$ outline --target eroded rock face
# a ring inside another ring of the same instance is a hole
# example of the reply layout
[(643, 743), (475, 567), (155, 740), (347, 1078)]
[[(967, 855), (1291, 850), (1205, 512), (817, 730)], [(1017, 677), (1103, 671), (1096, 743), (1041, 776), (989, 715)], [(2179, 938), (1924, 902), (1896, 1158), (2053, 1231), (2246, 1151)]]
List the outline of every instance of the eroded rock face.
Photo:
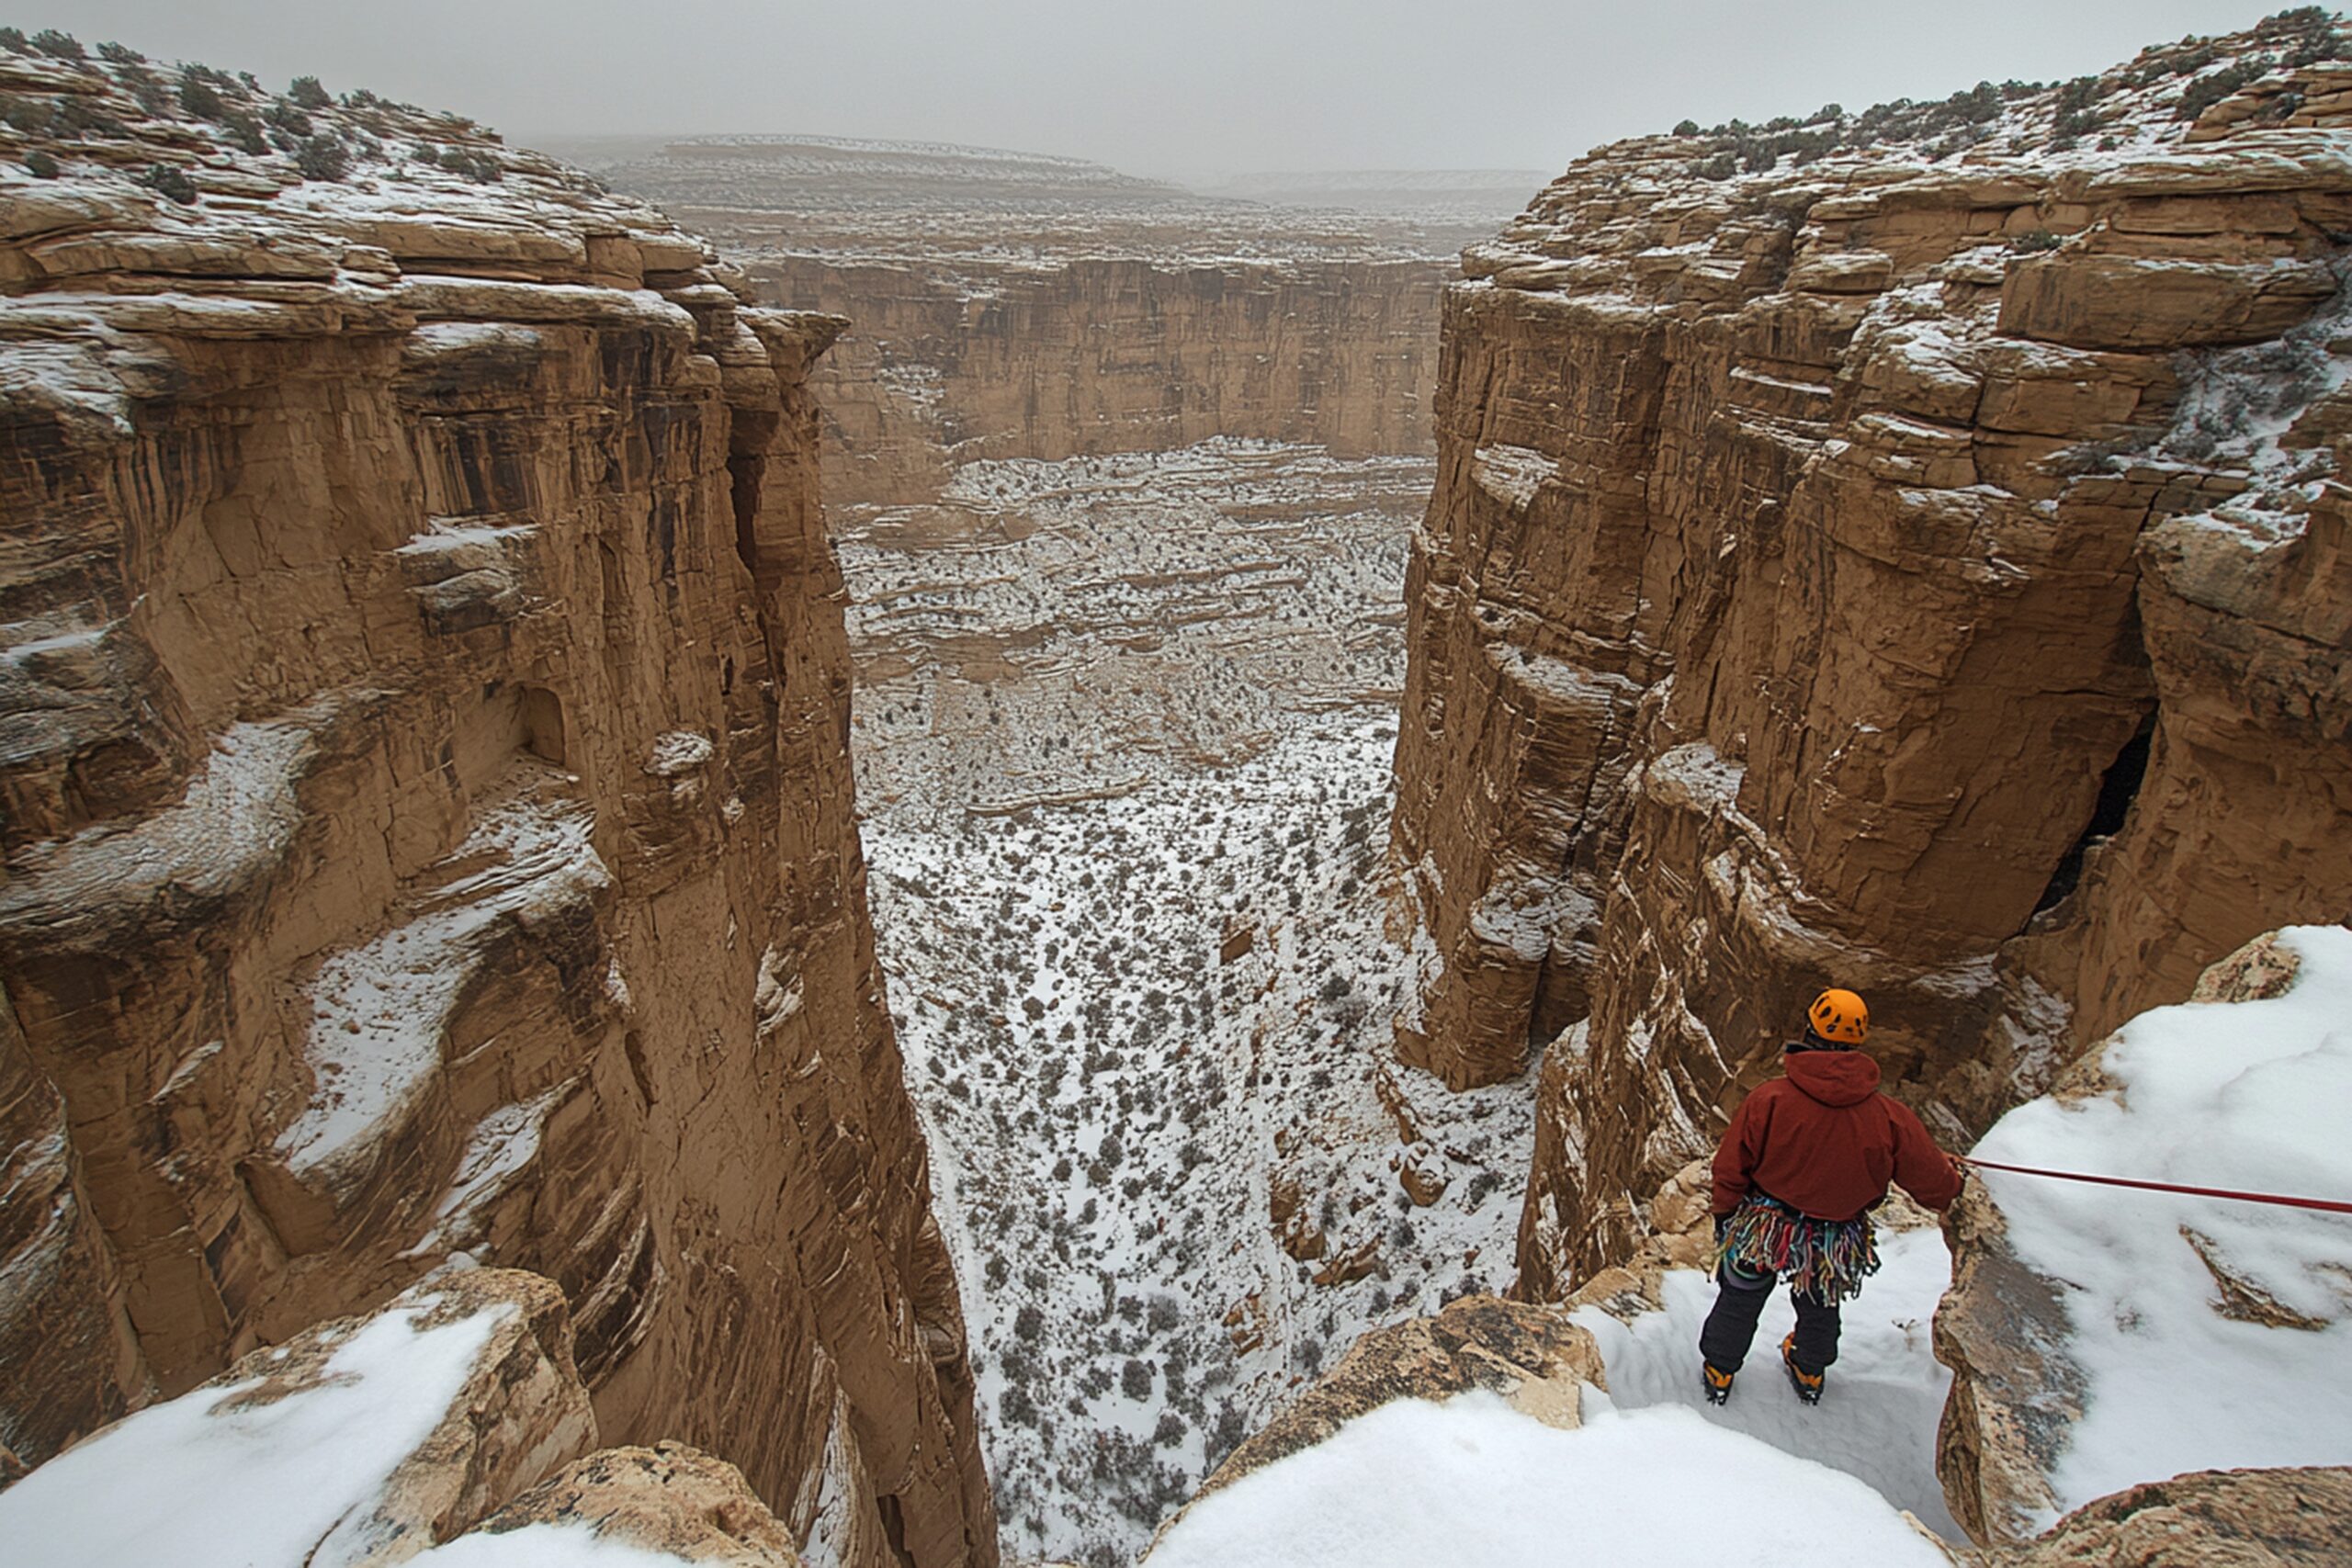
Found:
[(782, 257), (754, 262), (749, 270), (770, 299), (851, 317), (857, 330), (816, 378), (827, 419), (829, 493), (843, 503), (892, 503), (932, 500), (957, 463), (995, 458), (1044, 458), (1181, 448), (1219, 435), (1323, 446), (1340, 457), (1427, 452), (1443, 267), (1413, 257), (1308, 258), (1258, 262), (1112, 254), (1062, 256), (1051, 266), (861, 261), (854, 257)]
[[(1494, 243), (1473, 247), (1448, 298), (1438, 398), (1440, 480), (1409, 566), (1410, 650), (1394, 839), (1423, 978), (1400, 1048), (1456, 1087), (1500, 1080), (1573, 1023), (1545, 1066), (1519, 1288), (1545, 1300), (1627, 1253), (1642, 1235), (1641, 1199), (1711, 1140), (1825, 983), (1862, 991), (1889, 1085), (1957, 1141), (2126, 1015), (2186, 995), (2201, 965), (2284, 920), (2335, 918), (2352, 865), (2342, 502), (2335, 486), (2339, 271), (2352, 172), (2335, 141), (2350, 80), (2329, 31), (2222, 39), (2207, 57), (2168, 46), (2097, 79), (2082, 101), (2027, 94), (1994, 104), (1962, 157), (1907, 143), (1842, 149), (1747, 174), (1705, 137), (1625, 141), (1575, 165)], [(2258, 58), (2298, 94), (2248, 118), (2238, 97), (2185, 98), (2200, 75)], [(2088, 114), (2093, 130), (2059, 134), (2060, 114)]]
[(752, 308), (750, 285), (653, 212), (455, 121), (368, 100), (311, 108), (202, 77), (218, 114), (172, 111), (176, 70), (5, 54), (0, 88), (53, 117), (40, 136), (0, 131), (0, 484), (10, 541), (0, 695), (0, 969), (14, 1012), (0, 1044), (11, 1184), (1, 1280), (11, 1382), (0, 1439), (30, 1464), (144, 1396), (189, 1389), (249, 1350), (379, 1302), (453, 1253), (547, 1273), (571, 1299), (580, 1364), (607, 1438), (683, 1438), (728, 1454), (807, 1541), (831, 1483), (850, 1562), (989, 1562), (995, 1555), (953, 1274), (928, 1212), (928, 1174), (875, 966), (845, 748), (849, 678), (837, 569), (820, 522), (809, 367), (841, 323)]

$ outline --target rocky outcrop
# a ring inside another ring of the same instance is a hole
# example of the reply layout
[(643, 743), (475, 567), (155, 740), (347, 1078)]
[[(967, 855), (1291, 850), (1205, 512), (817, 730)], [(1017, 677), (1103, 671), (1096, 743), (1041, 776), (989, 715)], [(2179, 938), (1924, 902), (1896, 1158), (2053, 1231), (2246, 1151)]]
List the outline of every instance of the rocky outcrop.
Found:
[(150, 1561), (165, 1534), (203, 1542), (213, 1555), (266, 1568), (379, 1568), (412, 1560), (440, 1562), (433, 1549), (469, 1535), (468, 1562), (548, 1562), (602, 1540), (685, 1562), (797, 1568), (794, 1539), (733, 1466), (680, 1444), (595, 1451), (596, 1420), (574, 1361), (572, 1331), (561, 1290), (550, 1280), (515, 1270), (441, 1270), (372, 1314), (318, 1325), (275, 1348), (254, 1352), (221, 1377), (99, 1431), (0, 1497), (0, 1528), (30, 1562), (111, 1568)]
[(735, 1466), (681, 1444), (665, 1442), (655, 1446), (608, 1450), (588, 1456), (528, 1492), (484, 1523), (480, 1533), (485, 1539), (514, 1537), (496, 1544), (537, 1548), (545, 1537), (594, 1538), (686, 1562), (736, 1568), (799, 1568), (802, 1560), (783, 1524), (759, 1501)]
[(2064, 1352), (2068, 1328), (2064, 1286), (2033, 1271), (2009, 1248), (1998, 1211), (1980, 1185), (1972, 1184), (1953, 1208), (1949, 1228), (1954, 1257), (1953, 1285), (1934, 1319), (1937, 1353), (1956, 1373), (1939, 1429), (1938, 1467), (1954, 1518), (1977, 1540), (2022, 1540), (2057, 1509), (2046, 1472), (2063, 1452), (2067, 1428), (2083, 1416), (2085, 1376)]
[(2352, 1517), (2352, 1469), (2315, 1468), (2196, 1472), (2141, 1485), (2079, 1508), (2029, 1546), (1992, 1549), (1973, 1558), (1984, 1568), (2322, 1568), (2343, 1560), (2343, 1520)]
[(1886, 1078), (1947, 1140), (1963, 1138), (2125, 1015), (2186, 995), (2200, 966), (2282, 920), (2335, 918), (2352, 865), (2342, 505), (2335, 482), (2342, 236), (2352, 176), (2333, 130), (2352, 108), (2334, 24), (2299, 14), (2254, 35), (2163, 49), (2054, 92), (1982, 88), (1950, 103), (1620, 143), (1577, 164), (1495, 243), (1472, 248), (1448, 299), (1437, 400), (1441, 476), (1411, 561), (1408, 671), (1393, 846), (1423, 976), (1399, 1046), (1455, 1087), (1510, 1077), (1545, 1040), (1539, 1144), (1521, 1238), (1521, 1292), (1556, 1298), (1640, 1239), (1640, 1198), (1711, 1143), (1727, 1108), (1765, 1073), (1812, 990), (1835, 980), (1869, 997)]
[(571, 1301), (581, 1371), (607, 1438), (678, 1437), (728, 1454), (805, 1542), (830, 1496), (849, 1562), (989, 1562), (995, 1549), (954, 1279), (928, 1208), (928, 1174), (875, 966), (845, 744), (849, 680), (838, 571), (820, 521), (809, 368), (842, 324), (752, 308), (750, 285), (653, 212), (457, 121), (372, 98), (277, 97), (222, 73), (29, 51), (1, 53), (0, 488), (7, 518), (0, 684), (0, 972), (12, 1009), (0, 1035), (0, 1129), (9, 1139), (0, 1356), (13, 1369), (0, 1437), (28, 1464), (148, 1396), (188, 1390), (243, 1354), (379, 1302), (457, 1254), (550, 1276)]
[(1324, 1441), (1350, 1420), (1399, 1399), (1442, 1400), (1476, 1390), (1496, 1394), (1515, 1409), (1556, 1428), (1574, 1429), (1581, 1422), (1580, 1388), (1586, 1382), (1606, 1388), (1604, 1371), (1589, 1334), (1553, 1309), (1522, 1306), (1488, 1296), (1472, 1296), (1450, 1303), (1434, 1316), (1410, 1319), (1367, 1333), (1354, 1343), (1340, 1362), (1300, 1394), (1297, 1400), (1234, 1450), (1200, 1488), (1203, 1496), (1288, 1455)]

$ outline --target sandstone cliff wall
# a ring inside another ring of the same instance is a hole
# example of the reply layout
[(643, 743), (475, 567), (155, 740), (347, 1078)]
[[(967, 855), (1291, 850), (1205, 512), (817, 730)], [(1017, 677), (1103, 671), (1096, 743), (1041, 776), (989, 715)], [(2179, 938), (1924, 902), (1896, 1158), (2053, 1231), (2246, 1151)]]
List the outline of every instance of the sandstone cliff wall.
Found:
[(0, 1356), (12, 1370), (0, 1438), (26, 1464), (151, 1394), (174, 1394), (321, 1318), (368, 1307), (457, 1251), (557, 1280), (607, 1439), (685, 1438), (728, 1456), (805, 1541), (826, 1506), (846, 1562), (988, 1562), (996, 1551), (956, 1298), (875, 964), (845, 750), (849, 680), (837, 569), (820, 521), (809, 367), (841, 323), (747, 308), (752, 290), (662, 219), (451, 120), (364, 99), (322, 108), (152, 66), (5, 54), (0, 298), (0, 1129), (9, 1158)]
[(828, 494), (843, 502), (928, 502), (956, 463), (991, 458), (1045, 458), (1182, 447), (1217, 435), (1326, 446), (1343, 457), (1427, 451), (1443, 268), (1436, 262), (1405, 259), (1182, 262), (1087, 256), (975, 274), (966, 263), (936, 266), (808, 255), (761, 260), (749, 268), (770, 301), (851, 317), (854, 327), (811, 380), (826, 416)]
[(1555, 182), (1449, 289), (1437, 401), (1440, 480), (1410, 562), (1410, 652), (1393, 843), (1424, 978), (1402, 1047), (1456, 1087), (1508, 1077), (1566, 1025), (1541, 1075), (1538, 1148), (1521, 1237), (1521, 1292), (1549, 1298), (1632, 1247), (1644, 1197), (1719, 1131), (1725, 1108), (1767, 1071), (1810, 992), (1833, 980), (1867, 993), (1890, 1086), (1960, 1138), (2130, 1012), (2185, 996), (2201, 965), (2283, 920), (2337, 919), (2352, 868), (2345, 496), (2334, 476), (2344, 414), (2339, 296), (2352, 177), (2336, 130), (2352, 113), (2343, 38), (2325, 26), (2165, 49), (2061, 91), (1956, 98), (1963, 145), (1876, 144), (1833, 121), (1795, 154), (1724, 137), (1657, 137), (1604, 149)]

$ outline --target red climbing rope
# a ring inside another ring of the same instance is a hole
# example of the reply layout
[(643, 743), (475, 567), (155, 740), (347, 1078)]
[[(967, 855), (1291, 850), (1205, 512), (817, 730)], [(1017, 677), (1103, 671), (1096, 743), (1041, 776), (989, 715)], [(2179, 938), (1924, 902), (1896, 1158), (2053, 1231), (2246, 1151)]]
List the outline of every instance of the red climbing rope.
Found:
[(2167, 1192), (2334, 1213), (2352, 1213), (2352, 1202), (2238, 1190), (2181, 1185), (2148, 1180), (2044, 1169), (1999, 1163), (1960, 1156), (1963, 1163), (1982, 1168), (2094, 1184)]

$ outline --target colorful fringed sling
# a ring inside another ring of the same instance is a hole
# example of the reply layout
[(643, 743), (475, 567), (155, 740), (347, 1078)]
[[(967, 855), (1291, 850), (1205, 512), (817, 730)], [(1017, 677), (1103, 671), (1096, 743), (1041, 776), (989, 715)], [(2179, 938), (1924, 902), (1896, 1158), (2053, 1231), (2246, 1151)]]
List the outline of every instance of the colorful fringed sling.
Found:
[(1762, 1194), (1750, 1194), (1733, 1213), (1711, 1259), (1711, 1273), (1727, 1258), (1746, 1273), (1786, 1279), (1793, 1289), (1824, 1302), (1835, 1303), (1860, 1293), (1864, 1279), (1881, 1268), (1871, 1222), (1867, 1213), (1844, 1222), (1815, 1219)]

